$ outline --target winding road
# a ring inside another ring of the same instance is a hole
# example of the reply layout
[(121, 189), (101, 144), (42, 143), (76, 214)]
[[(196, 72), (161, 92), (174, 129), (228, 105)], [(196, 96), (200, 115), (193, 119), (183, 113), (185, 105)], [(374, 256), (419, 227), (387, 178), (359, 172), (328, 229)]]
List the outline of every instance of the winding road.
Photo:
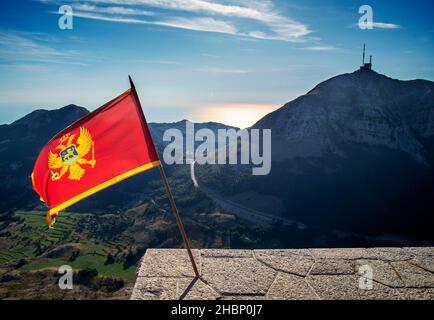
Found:
[(199, 183), (197, 176), (195, 174), (195, 161), (190, 164), (191, 179), (195, 187), (199, 188), (201, 190), (219, 206), (224, 210), (228, 211), (245, 220), (258, 223), (263, 222), (271, 223), (276, 222), (281, 223), (287, 225), (291, 225), (296, 224), (299, 229), (306, 229), (307, 227), (305, 224), (273, 215), (255, 210), (241, 205), (237, 203), (227, 199), (221, 195), (217, 192), (209, 188), (204, 185)]

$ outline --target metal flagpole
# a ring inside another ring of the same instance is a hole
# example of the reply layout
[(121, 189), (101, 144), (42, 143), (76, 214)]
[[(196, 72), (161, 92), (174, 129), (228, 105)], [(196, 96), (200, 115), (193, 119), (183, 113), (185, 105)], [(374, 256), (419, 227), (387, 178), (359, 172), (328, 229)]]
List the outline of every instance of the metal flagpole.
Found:
[[(159, 169), (160, 173), (170, 205), (172, 211), (175, 217), (177, 225), (181, 234), (184, 246), (188, 253), (194, 272), (197, 278), (201, 278), (195, 262), (184, 227), (178, 210), (173, 196), (164, 171), (162, 164), (160, 162)], [(139, 98), (133, 82), (129, 75), (129, 79), (132, 91), (133, 92), (141, 110), (142, 110)]]

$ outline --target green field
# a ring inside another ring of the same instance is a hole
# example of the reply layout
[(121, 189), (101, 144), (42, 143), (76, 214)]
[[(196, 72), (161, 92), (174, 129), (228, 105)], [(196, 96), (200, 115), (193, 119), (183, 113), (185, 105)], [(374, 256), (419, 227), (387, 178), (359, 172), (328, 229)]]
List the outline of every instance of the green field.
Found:
[[(134, 281), (136, 266), (132, 265), (125, 266), (123, 261), (107, 261), (108, 254), (119, 255), (129, 248), (122, 240), (115, 239), (110, 241), (104, 241), (100, 239), (95, 239), (83, 232), (76, 231), (77, 224), (90, 214), (67, 212), (62, 212), (55, 225), (54, 229), (48, 229), (45, 218), (45, 212), (33, 211), (18, 211), (14, 214), (18, 222), (6, 228), (10, 233), (9, 238), (0, 238), (3, 244), (0, 253), (0, 266), (8, 263), (25, 259), (26, 263), (18, 269), (22, 271), (37, 270), (48, 268), (56, 268), (62, 265), (69, 265), (75, 270), (90, 268), (97, 270), (100, 275), (121, 278), (128, 282)], [(47, 257), (47, 253), (66, 245), (68, 249), (62, 256)], [(80, 253), (73, 259), (68, 258), (75, 249)]]

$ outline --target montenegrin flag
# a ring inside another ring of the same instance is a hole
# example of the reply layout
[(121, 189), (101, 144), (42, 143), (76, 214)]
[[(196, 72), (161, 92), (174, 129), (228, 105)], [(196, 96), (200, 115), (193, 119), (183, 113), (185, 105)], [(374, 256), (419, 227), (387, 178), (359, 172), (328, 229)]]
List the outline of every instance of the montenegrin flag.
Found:
[(53, 137), (43, 148), (38, 157), (33, 170), (32, 177), (33, 188), (39, 195), (41, 200), (49, 206), (47, 221), (50, 229), (54, 223), (59, 211), (95, 193), (127, 178), (160, 165), (159, 159), (135, 89), (133, 84), (132, 88), (93, 112), (80, 119)]

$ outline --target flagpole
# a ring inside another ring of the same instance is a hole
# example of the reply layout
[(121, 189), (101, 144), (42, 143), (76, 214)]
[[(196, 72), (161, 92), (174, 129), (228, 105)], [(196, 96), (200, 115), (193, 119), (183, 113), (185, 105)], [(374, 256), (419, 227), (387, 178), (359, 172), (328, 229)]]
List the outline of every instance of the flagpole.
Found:
[(194, 272), (197, 278), (200, 278), (200, 276), (193, 256), (189, 243), (188, 239), (185, 232), (183, 224), (181, 219), (175, 202), (169, 185), (163, 168), (161, 164), (160, 164), (159, 168), (160, 174), (164, 184), (165, 188), (169, 201), (172, 211), (176, 219), (177, 224), (183, 240), (184, 246), (187, 251), (194, 270)]
[[(184, 227), (172, 193), (169, 184), (162, 164), (160, 163), (159, 167), (160, 175), (162, 179), (165, 189), (170, 205), (172, 211), (175, 217), (178, 228), (181, 234), (184, 246), (188, 253), (196, 278), (201, 278), (195, 262)], [(139, 98), (136, 89), (132, 80), (129, 75), (129, 79), (132, 92), (133, 92), (141, 110), (142, 110)]]

